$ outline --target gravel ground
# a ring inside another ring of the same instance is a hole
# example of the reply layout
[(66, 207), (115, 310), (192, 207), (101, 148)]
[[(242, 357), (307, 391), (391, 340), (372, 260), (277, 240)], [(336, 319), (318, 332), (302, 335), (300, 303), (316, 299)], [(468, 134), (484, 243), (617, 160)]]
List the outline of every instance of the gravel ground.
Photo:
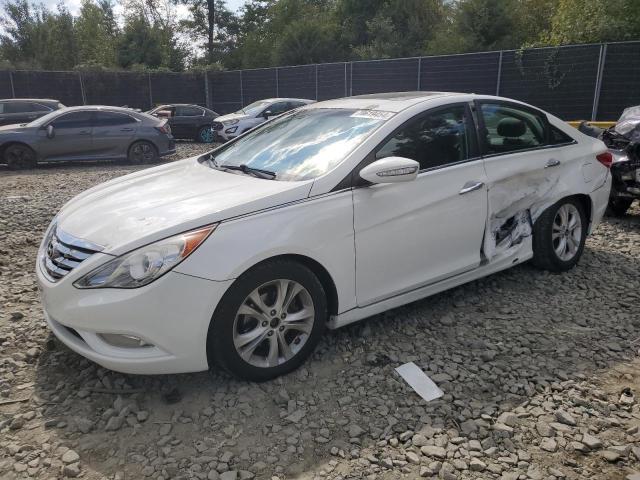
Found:
[[(103, 164), (47, 167), (21, 174), (0, 169), (0, 478), (171, 479), (395, 479), (399, 478), (484, 479), (625, 479), (640, 469), (640, 409), (633, 398), (621, 402), (624, 387), (640, 393), (640, 315), (640, 207), (622, 219), (607, 218), (588, 241), (582, 263), (568, 274), (554, 275), (523, 265), (325, 335), (312, 359), (299, 371), (263, 385), (239, 382), (218, 371), (168, 376), (133, 376), (107, 371), (73, 353), (50, 336), (43, 322), (33, 270), (37, 247), (46, 226), (62, 203), (90, 186), (141, 168)], [(426, 404), (394, 372), (395, 366), (413, 360), (445, 391), (445, 397)], [(207, 147), (180, 143), (178, 156), (188, 156)]]

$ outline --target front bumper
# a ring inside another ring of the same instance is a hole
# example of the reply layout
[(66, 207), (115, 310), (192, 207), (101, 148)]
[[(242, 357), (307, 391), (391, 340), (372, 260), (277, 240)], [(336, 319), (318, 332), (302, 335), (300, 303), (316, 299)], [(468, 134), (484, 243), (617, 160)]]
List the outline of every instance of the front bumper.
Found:
[[(206, 340), (210, 320), (217, 304), (232, 281), (216, 282), (174, 272), (170, 272), (147, 286), (135, 289), (76, 289), (72, 284), (75, 278), (64, 278), (55, 283), (48, 280), (38, 265), (37, 274), (45, 316), (49, 327), (60, 341), (76, 352), (108, 369), (133, 374), (162, 374), (200, 371), (208, 368), (206, 349)], [(132, 347), (115, 346), (104, 338), (103, 334), (114, 334), (136, 336), (149, 345)]]

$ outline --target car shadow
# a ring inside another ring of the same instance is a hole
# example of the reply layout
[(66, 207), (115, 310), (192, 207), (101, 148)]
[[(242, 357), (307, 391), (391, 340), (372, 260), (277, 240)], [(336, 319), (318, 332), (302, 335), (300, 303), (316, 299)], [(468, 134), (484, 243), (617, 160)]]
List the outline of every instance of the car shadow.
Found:
[[(211, 469), (248, 469), (270, 478), (274, 471), (283, 471), (288, 477), (320, 469), (331, 459), (330, 449), (335, 446), (346, 451), (428, 425), (460, 430), (465, 421), (487, 415), (494, 417), (565, 380), (581, 380), (627, 360), (632, 354), (640, 322), (631, 299), (625, 297), (625, 286), (634, 283), (640, 268), (640, 259), (589, 241), (579, 265), (567, 274), (551, 274), (525, 264), (326, 334), (309, 362), (290, 375), (262, 384), (239, 381), (218, 370), (193, 374), (153, 376), (126, 375), (104, 370), (50, 338), (37, 366), (36, 395), (42, 405), (43, 431), (49, 443), (61, 442), (77, 449), (85, 469), (107, 477), (120, 470), (130, 478), (138, 478), (146, 467), (167, 478), (196, 478)], [(443, 398), (426, 404), (397, 375), (393, 368), (412, 360), (436, 381), (445, 394)], [(625, 228), (637, 228), (638, 222), (633, 217), (621, 220)], [(612, 224), (607, 219), (602, 227), (606, 233)], [(475, 439), (476, 431), (464, 435)]]

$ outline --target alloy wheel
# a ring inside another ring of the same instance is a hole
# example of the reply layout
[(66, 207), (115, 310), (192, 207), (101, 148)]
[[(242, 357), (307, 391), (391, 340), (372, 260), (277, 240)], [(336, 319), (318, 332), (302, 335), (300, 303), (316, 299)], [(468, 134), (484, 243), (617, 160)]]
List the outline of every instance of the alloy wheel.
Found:
[(154, 154), (153, 147), (146, 143), (135, 144), (132, 149), (132, 153), (133, 159), (135, 163), (150, 163), (154, 158)]
[(305, 287), (293, 280), (278, 279), (263, 284), (251, 292), (242, 303), (235, 316), (233, 328), (233, 340), (236, 351), (244, 361), (256, 367), (265, 368), (275, 367), (289, 361), (299, 353), (311, 335), (315, 319), (315, 311), (312, 297)]
[(582, 225), (580, 213), (576, 207), (570, 203), (566, 203), (559, 208), (555, 216), (552, 227), (552, 242), (554, 250), (559, 259), (563, 261), (569, 261), (573, 259), (579, 250), (582, 239)]
[(35, 167), (35, 157), (32, 151), (26, 147), (17, 145), (8, 148), (5, 153), (6, 162), (10, 169), (23, 169)]
[(213, 127), (205, 127), (200, 130), (200, 138), (201, 142), (206, 143), (212, 143), (214, 140), (214, 132), (212, 128)]

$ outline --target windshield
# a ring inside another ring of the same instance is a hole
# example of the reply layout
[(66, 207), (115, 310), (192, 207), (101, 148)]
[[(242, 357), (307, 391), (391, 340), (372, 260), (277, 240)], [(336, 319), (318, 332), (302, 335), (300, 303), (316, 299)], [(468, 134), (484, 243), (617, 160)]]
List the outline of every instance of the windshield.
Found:
[(262, 112), (262, 110), (268, 106), (273, 102), (265, 101), (257, 101), (252, 103), (241, 109), (237, 113), (243, 113), (250, 116), (255, 116)]
[(214, 154), (217, 166), (243, 166), (273, 172), (276, 180), (285, 180), (290, 181), (312, 179), (324, 174), (336, 166), (376, 128), (392, 115), (386, 112), (359, 111), (347, 109), (312, 109), (300, 111), (278, 118), (251, 132)]
[(44, 125), (55, 118), (62, 113), (64, 113), (64, 110), (60, 109), (62, 110), (56, 110), (45, 115), (27, 124), (28, 127), (40, 127)]

